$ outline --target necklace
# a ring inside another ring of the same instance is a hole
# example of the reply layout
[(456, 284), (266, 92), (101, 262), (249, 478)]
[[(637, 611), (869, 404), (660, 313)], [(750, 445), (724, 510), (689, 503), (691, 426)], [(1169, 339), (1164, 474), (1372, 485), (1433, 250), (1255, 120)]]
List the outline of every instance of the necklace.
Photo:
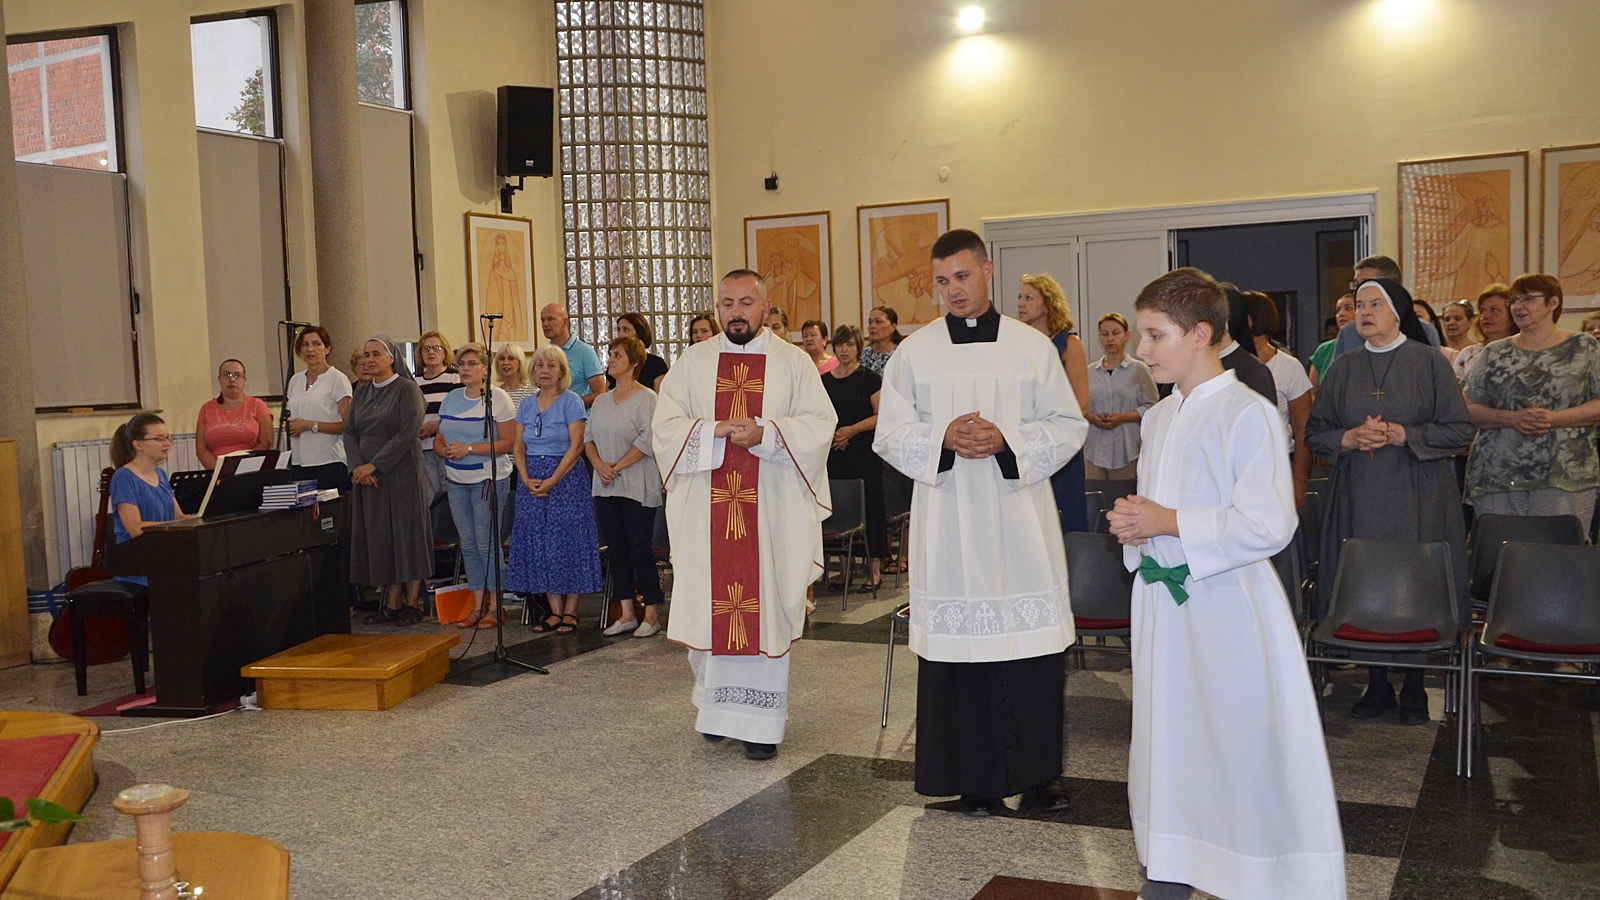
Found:
[(1383, 376), (1381, 380), (1376, 374), (1374, 365), (1372, 361), (1375, 354), (1368, 350), (1367, 359), (1371, 376), (1377, 388), (1370, 394), (1380, 403), (1382, 396), (1386, 393), (1383, 388), (1394, 362), (1393, 353), (1383, 354), (1390, 357)]

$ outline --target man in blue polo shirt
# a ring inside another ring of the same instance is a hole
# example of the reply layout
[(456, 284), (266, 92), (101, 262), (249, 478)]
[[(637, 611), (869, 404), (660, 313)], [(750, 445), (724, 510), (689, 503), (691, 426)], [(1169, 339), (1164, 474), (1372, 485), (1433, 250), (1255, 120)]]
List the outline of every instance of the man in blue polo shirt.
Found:
[(571, 335), (569, 314), (564, 307), (553, 303), (544, 307), (540, 313), (540, 322), (544, 336), (551, 342), (560, 346), (566, 355), (572, 376), (572, 390), (580, 395), (586, 408), (591, 406), (596, 398), (607, 391), (604, 368), (594, 348)]

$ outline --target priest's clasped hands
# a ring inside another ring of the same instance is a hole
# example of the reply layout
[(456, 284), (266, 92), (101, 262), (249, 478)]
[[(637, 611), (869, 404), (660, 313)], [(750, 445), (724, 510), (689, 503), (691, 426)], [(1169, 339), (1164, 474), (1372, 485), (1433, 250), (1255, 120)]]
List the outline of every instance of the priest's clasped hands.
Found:
[(1348, 451), (1362, 451), (1370, 453), (1385, 446), (1404, 446), (1406, 442), (1405, 426), (1390, 422), (1384, 422), (1381, 416), (1367, 416), (1363, 424), (1347, 430), (1341, 438), (1341, 449)]
[(1110, 533), (1123, 545), (1141, 546), (1154, 536), (1179, 536), (1178, 524), (1175, 510), (1164, 507), (1138, 495), (1131, 495), (1116, 500), (1113, 509), (1107, 512)]
[(737, 418), (717, 422), (714, 432), (715, 437), (725, 437), (737, 446), (748, 450), (760, 444), (764, 433), (763, 427), (752, 418)]
[(974, 411), (954, 418), (947, 427), (942, 446), (967, 459), (982, 459), (991, 457), (1005, 448), (1005, 440), (998, 427)]

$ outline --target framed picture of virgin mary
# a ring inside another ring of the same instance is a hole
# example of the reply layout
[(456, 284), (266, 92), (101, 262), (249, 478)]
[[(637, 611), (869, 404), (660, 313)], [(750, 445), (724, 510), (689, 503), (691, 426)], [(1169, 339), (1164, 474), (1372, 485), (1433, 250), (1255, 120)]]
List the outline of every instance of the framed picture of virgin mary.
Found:
[(1547, 148), (1541, 151), (1541, 211), (1542, 272), (1555, 276), (1562, 282), (1565, 310), (1573, 312), (1600, 309), (1600, 143), (1582, 146)]
[(496, 344), (511, 342), (533, 346), (537, 332), (534, 301), (531, 219), (477, 212), (467, 212), (465, 216), (467, 262), (468, 334), (471, 340), (484, 340), (479, 318), (480, 314), (497, 313), (504, 317), (497, 321), (493, 336)]

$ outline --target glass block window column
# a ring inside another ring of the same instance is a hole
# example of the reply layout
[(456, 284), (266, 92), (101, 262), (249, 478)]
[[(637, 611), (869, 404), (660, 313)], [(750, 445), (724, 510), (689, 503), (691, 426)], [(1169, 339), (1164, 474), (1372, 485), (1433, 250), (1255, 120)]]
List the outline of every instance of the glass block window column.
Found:
[(577, 336), (598, 346), (610, 341), (615, 315), (632, 310), (645, 316), (656, 336), (652, 350), (671, 360), (688, 341), (688, 319), (713, 305), (703, 22), (701, 0), (556, 0), (560, 131), (567, 301)]

